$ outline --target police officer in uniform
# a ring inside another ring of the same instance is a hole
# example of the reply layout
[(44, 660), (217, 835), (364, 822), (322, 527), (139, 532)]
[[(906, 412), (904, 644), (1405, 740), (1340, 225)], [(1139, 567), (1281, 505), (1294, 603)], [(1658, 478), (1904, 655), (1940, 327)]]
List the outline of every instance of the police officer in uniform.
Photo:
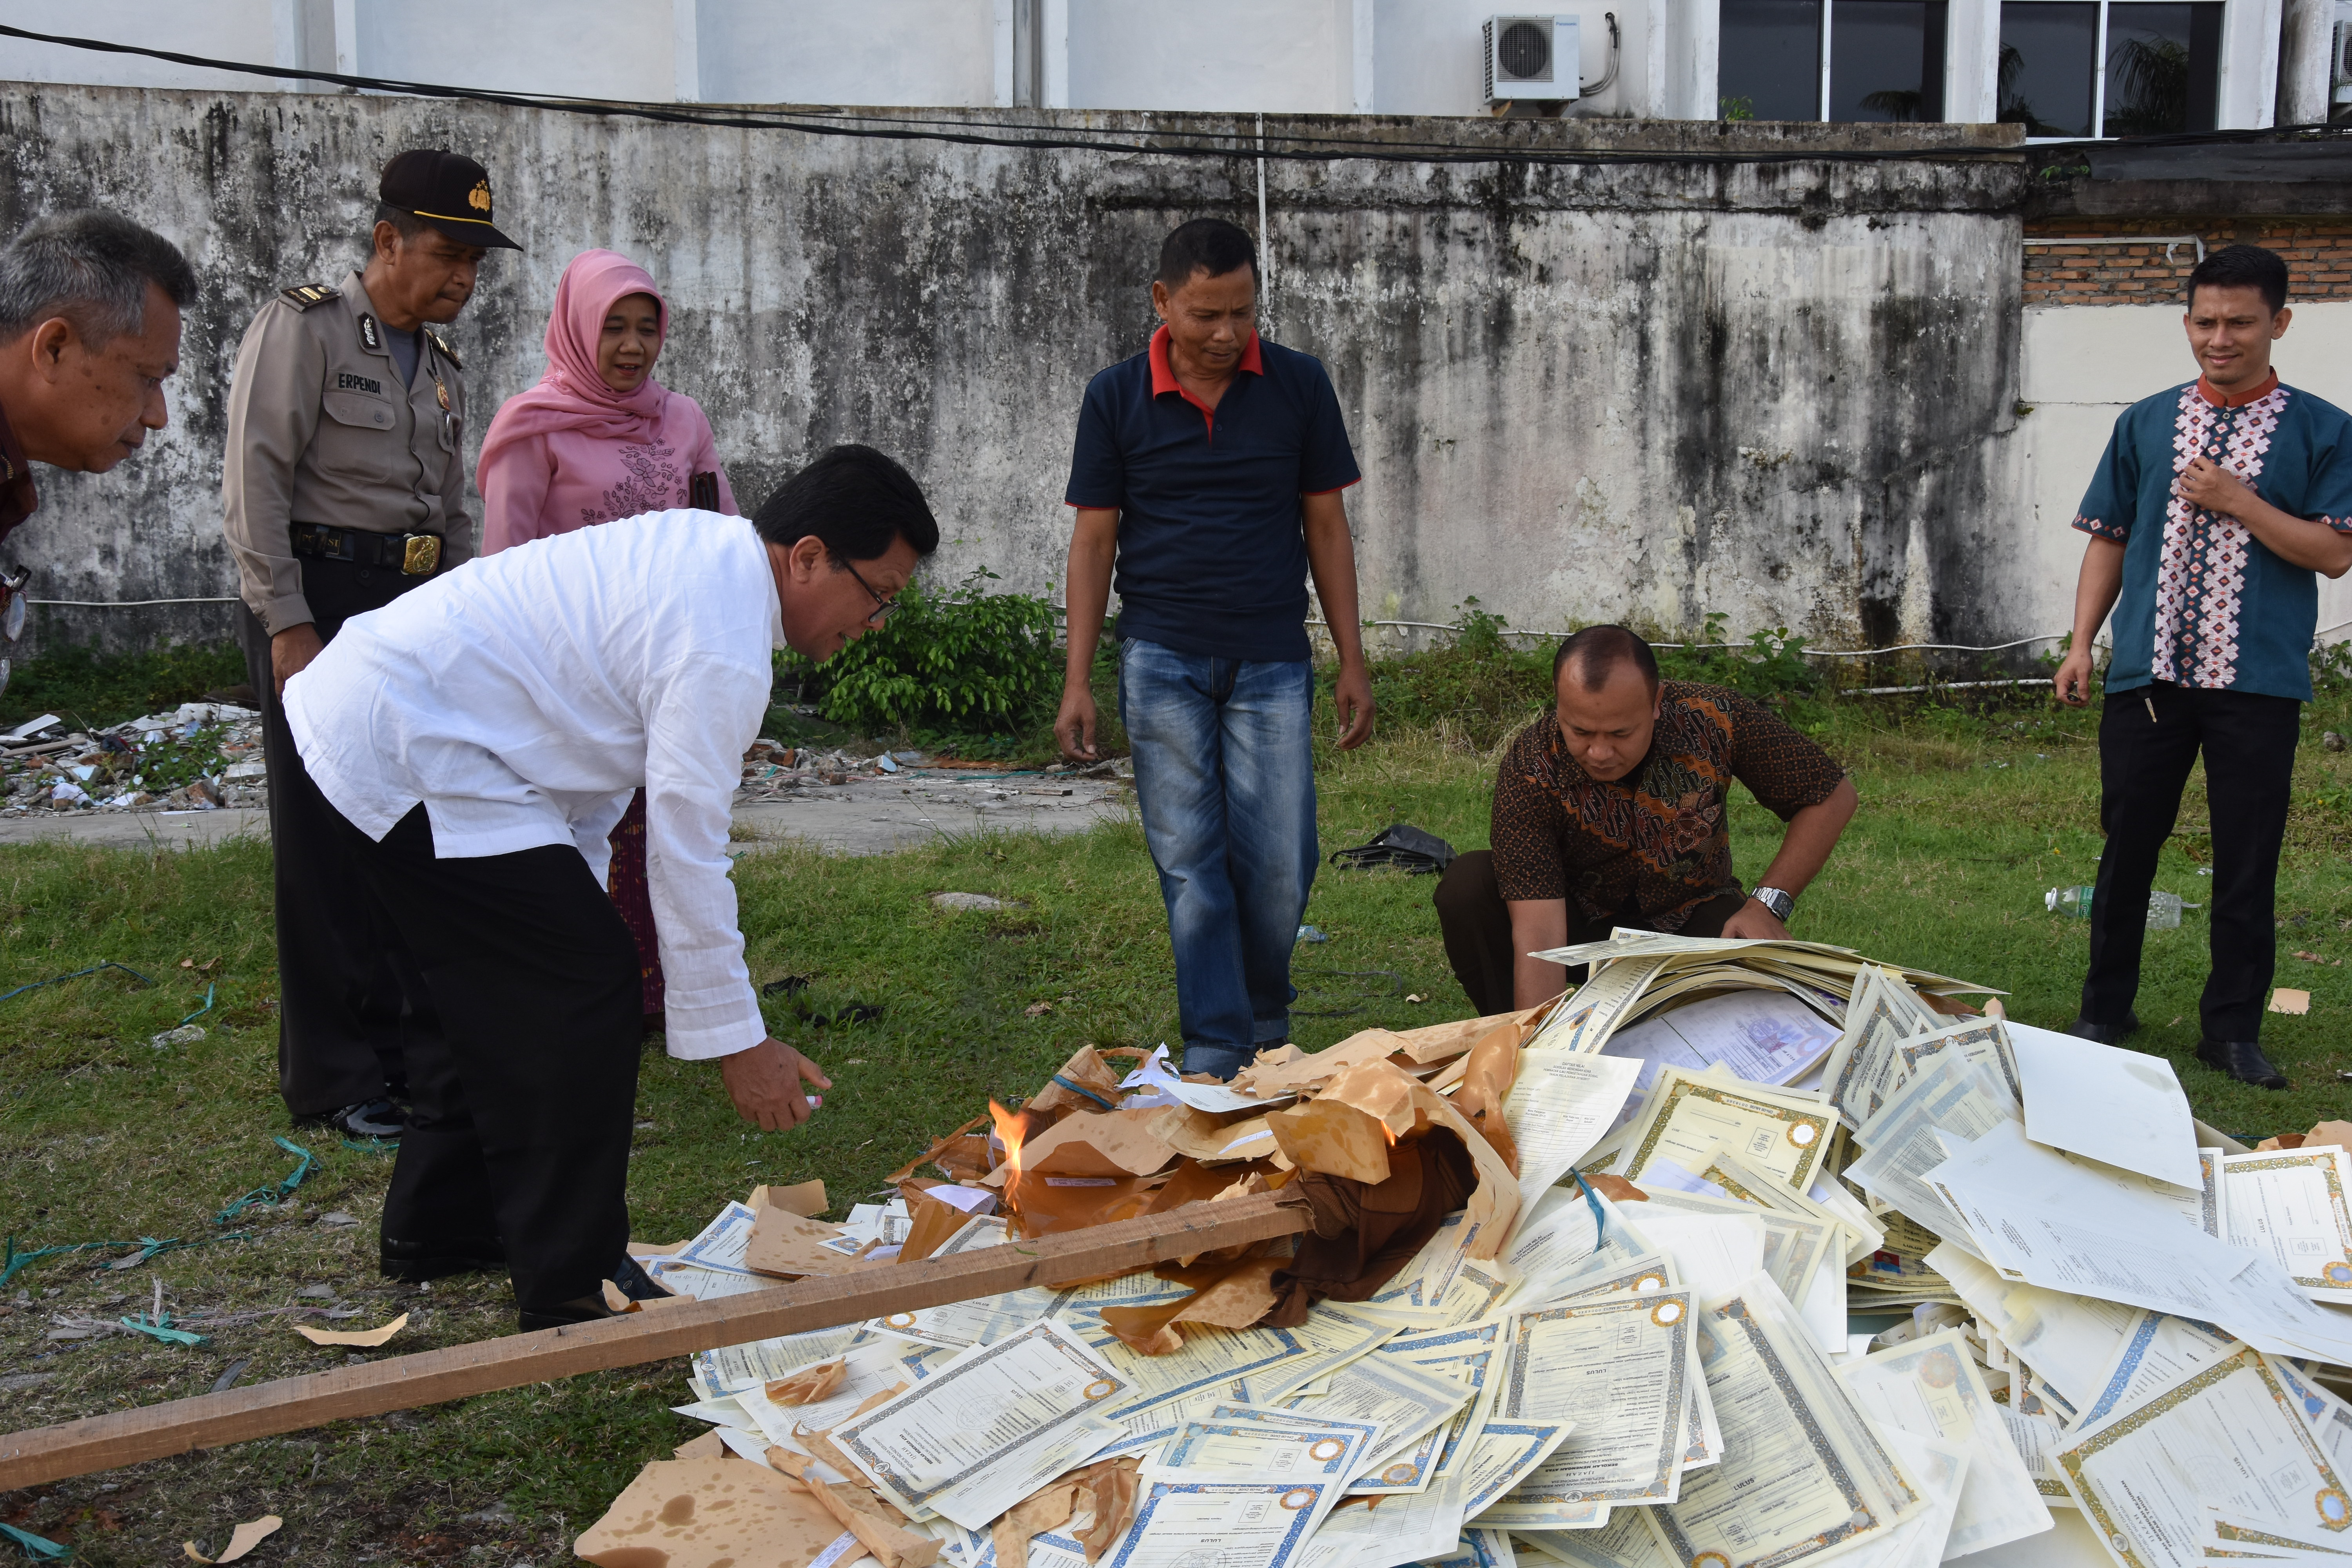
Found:
[(445, 150), (407, 150), (384, 165), (367, 264), (340, 280), (295, 285), (264, 305), (242, 340), (228, 405), (224, 530), (240, 576), (239, 635), (264, 713), (280, 973), (280, 1089), (297, 1121), (325, 1121), (351, 1133), (395, 1136), (404, 1129), (404, 1031), (437, 1028), (424, 984), (354, 899), (334, 813), (308, 775), (285, 722), (279, 694), (349, 617), (374, 609), (476, 555), (478, 527), (465, 507), (463, 365), (440, 331), (467, 304), (488, 248), (520, 248), (496, 227), (488, 173), (475, 161)]

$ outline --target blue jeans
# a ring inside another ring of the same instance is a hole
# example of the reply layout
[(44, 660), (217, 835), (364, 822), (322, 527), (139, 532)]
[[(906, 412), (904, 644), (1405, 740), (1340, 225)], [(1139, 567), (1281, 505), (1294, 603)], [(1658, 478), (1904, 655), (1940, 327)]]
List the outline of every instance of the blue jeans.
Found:
[(1168, 910), (1175, 962), (1184, 1070), (1229, 1078), (1265, 1047), (1288, 1038), (1291, 952), (1319, 861), (1312, 773), (1310, 663), (1246, 661), (1183, 654), (1147, 641), (1127, 640), (1120, 650), (1119, 710), (1130, 742), (1139, 812)]

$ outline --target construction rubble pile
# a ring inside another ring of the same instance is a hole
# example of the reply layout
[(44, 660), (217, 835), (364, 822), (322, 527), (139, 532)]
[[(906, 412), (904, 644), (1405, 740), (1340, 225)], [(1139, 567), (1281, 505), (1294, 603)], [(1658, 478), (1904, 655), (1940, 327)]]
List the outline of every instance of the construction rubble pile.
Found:
[[(224, 702), (203, 701), (99, 730), (70, 729), (59, 716), (48, 713), (0, 735), (0, 817), (43, 812), (200, 811), (268, 806), (268, 785), (258, 711)], [(941, 763), (913, 751), (884, 752), (866, 757), (760, 739), (745, 752), (738, 802), (792, 799), (812, 786), (840, 785), (897, 775), (979, 768), (986, 779), (975, 786), (1001, 795), (1070, 795), (1067, 785), (1041, 787), (1058, 776), (1112, 779), (1129, 776), (1120, 764), (1047, 768), (1043, 775), (982, 763)]]
[(681, 1413), (712, 1427), (628, 1486), (576, 1550), (609, 1568), (1781, 1568), (1823, 1561), (1925, 1568), (1947, 1560), (2170, 1568), (2222, 1558), (2344, 1563), (2352, 1556), (2352, 1162), (2335, 1122), (2252, 1152), (2195, 1121), (2166, 1061), (2005, 1021), (1990, 990), (1814, 943), (1711, 941), (1628, 932), (1543, 956), (1591, 970), (1580, 989), (1528, 1012), (1264, 1053), (1230, 1084), (1181, 1079), (1160, 1052), (1081, 1049), (1033, 1100), (957, 1128), (835, 1225), (821, 1184), (755, 1190), (687, 1244), (635, 1248), (667, 1288), (705, 1300), (812, 1278), (882, 1295), (905, 1266), (1241, 1198), (1296, 1221), (1298, 1233), (1058, 1289), (1034, 1288), (698, 1353)]
[(96, 731), (70, 730), (56, 714), (45, 714), (0, 736), (0, 816), (19, 816), (34, 811), (210, 810), (268, 805), (259, 712), (226, 702), (201, 701)]

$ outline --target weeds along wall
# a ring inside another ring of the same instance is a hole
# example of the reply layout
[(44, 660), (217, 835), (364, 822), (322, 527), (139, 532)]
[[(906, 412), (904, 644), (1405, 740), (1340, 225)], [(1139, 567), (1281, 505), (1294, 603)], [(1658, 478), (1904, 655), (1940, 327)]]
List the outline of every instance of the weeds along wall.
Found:
[[(2013, 537), (2025, 525), (2007, 447), (2018, 393), (2020, 165), (2002, 157), (1564, 165), (1270, 162), (1267, 333), (1328, 363), (1366, 475), (1350, 495), (1367, 616), (1439, 620), (1471, 595), (1525, 628), (1613, 616), (1678, 627), (1720, 610), (1736, 631), (1783, 624), (1825, 647), (1926, 639), (1990, 642), (2040, 627), (2052, 589)], [(490, 167), (500, 222), (527, 249), (492, 254), (474, 303), (448, 331), (467, 365), (469, 461), (498, 404), (539, 378), (544, 316), (564, 263), (583, 247), (612, 247), (649, 267), (675, 310), (658, 376), (704, 404), (739, 496), (752, 506), (792, 468), (833, 441), (866, 440), (903, 458), (928, 486), (948, 542), (929, 573), (944, 587), (984, 565), (1010, 590), (1044, 593), (1060, 574), (1070, 520), (1062, 501), (1076, 410), (1090, 375), (1146, 345), (1157, 246), (1180, 220), (1216, 214), (1257, 227), (1256, 162), (814, 137), (379, 96), (238, 94), (26, 85), (0, 89), (0, 231), (60, 207), (103, 205), (148, 223), (186, 247), (204, 279), (170, 395), (173, 425), (109, 476), (40, 475), (45, 507), (0, 552), (38, 569), (38, 598), (165, 599), (235, 591), (218, 521), (225, 403), (237, 341), (257, 309), (285, 285), (341, 279), (362, 258), (380, 163), (404, 146), (453, 146)], [(1997, 147), (2011, 128), (1316, 119), (1285, 122), (1309, 132), (1561, 150), (1917, 153), (1969, 137)], [(225, 606), (37, 611), (27, 651), (69, 640), (123, 647), (226, 633)], [(1167, 116), (982, 110), (968, 117), (992, 130), (1167, 127)]]

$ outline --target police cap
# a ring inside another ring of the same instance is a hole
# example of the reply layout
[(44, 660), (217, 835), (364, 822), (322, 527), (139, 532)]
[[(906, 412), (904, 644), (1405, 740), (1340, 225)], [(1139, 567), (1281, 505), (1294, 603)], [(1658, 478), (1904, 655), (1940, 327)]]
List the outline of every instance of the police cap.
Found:
[(428, 222), (452, 241), (486, 247), (523, 248), (493, 226), (493, 197), (485, 167), (455, 151), (442, 150), (407, 150), (394, 156), (383, 169), (380, 184), (381, 201)]

